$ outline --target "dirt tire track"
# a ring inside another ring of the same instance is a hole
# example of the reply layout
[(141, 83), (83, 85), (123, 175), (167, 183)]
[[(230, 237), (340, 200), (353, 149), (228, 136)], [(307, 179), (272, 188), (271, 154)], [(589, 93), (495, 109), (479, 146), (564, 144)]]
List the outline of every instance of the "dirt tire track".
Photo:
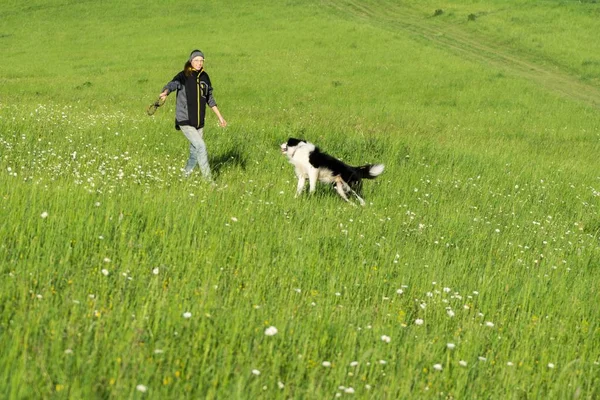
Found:
[(474, 36), (453, 25), (440, 23), (411, 9), (388, 0), (380, 0), (367, 4), (353, 0), (323, 0), (322, 4), (344, 15), (387, 30), (407, 32), (412, 36), (470, 60), (505, 71), (507, 73), (536, 83), (547, 90), (558, 94), (567, 99), (581, 102), (600, 110), (600, 88), (582, 82), (572, 75), (557, 68), (545, 66), (528, 59), (521, 55), (517, 55), (508, 48), (485, 42), (486, 38)]

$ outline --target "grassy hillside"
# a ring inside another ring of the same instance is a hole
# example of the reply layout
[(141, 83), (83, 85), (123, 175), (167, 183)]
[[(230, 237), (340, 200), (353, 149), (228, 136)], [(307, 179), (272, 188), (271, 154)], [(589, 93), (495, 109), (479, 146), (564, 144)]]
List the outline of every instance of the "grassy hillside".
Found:
[[(600, 396), (600, 314), (596, 306), (600, 281), (599, 216), (600, 49), (597, 41), (599, 5), (594, 2), (543, 1), (435, 2), (350, 1), (256, 2), (47, 2), (8, 2), (0, 6), (0, 88), (0, 274), (1, 395), (6, 398), (322, 398), (354, 396), (362, 398), (594, 398)], [(193, 48), (202, 48), (219, 107), (230, 126), (221, 130), (211, 112), (204, 133), (218, 187), (209, 187), (199, 175), (181, 178), (189, 145), (173, 126), (174, 96), (151, 118), (144, 110), (182, 66)], [(382, 162), (387, 167), (382, 177), (364, 184), (365, 207), (352, 207), (323, 185), (314, 196), (294, 199), (295, 174), (277, 147), (290, 136), (303, 137), (351, 164)]]

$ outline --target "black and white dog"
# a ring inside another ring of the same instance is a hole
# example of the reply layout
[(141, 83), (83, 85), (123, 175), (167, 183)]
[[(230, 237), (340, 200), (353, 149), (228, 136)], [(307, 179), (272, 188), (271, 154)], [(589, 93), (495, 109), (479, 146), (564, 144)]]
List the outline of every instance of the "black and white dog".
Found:
[(315, 190), (317, 180), (329, 184), (334, 184), (336, 191), (345, 201), (350, 202), (346, 193), (351, 193), (356, 196), (361, 205), (365, 205), (364, 201), (357, 192), (360, 192), (362, 179), (373, 179), (380, 175), (384, 169), (384, 164), (369, 164), (357, 167), (350, 166), (332, 156), (322, 152), (312, 143), (302, 140), (293, 138), (289, 138), (286, 143), (281, 144), (281, 150), (288, 158), (289, 162), (295, 166), (295, 171), (298, 181), (296, 196), (297, 198), (304, 189), (306, 178), (309, 179), (309, 189), (312, 194)]

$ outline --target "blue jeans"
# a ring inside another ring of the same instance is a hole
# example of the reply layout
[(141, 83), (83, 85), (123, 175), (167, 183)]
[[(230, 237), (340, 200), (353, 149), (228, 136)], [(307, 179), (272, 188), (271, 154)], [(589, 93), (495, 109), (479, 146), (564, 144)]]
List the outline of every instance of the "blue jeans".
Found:
[(190, 154), (185, 169), (186, 175), (189, 175), (197, 164), (198, 164), (204, 178), (210, 181), (212, 180), (207, 151), (205, 143), (203, 139), (203, 128), (196, 129), (196, 128), (192, 126), (184, 125), (179, 127), (190, 143)]

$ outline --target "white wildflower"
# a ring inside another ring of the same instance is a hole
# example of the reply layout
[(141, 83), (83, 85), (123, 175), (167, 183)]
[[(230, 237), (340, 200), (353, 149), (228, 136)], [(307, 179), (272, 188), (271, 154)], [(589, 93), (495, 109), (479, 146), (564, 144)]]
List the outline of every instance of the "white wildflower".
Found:
[(277, 328), (273, 326), (270, 326), (265, 330), (264, 334), (268, 336), (273, 336), (277, 334), (278, 332)]
[(143, 393), (147, 392), (148, 387), (142, 384), (138, 384), (136, 387), (136, 390)]

